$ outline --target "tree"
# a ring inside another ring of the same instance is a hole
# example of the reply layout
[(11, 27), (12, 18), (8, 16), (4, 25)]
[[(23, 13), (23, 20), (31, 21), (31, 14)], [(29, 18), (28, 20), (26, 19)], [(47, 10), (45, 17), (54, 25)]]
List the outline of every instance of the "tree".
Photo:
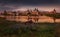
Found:
[(7, 15), (7, 11), (5, 10), (3, 14), (4, 16), (5, 19)]
[(28, 11), (27, 16), (28, 14), (28, 22), (31, 18), (31, 14), (29, 10), (26, 11)]
[(55, 24), (56, 18), (55, 19), (56, 16), (56, 10), (54, 8), (53, 13), (54, 13), (53, 18)]
[(58, 17), (56, 13), (56, 12), (55, 8), (52, 13), (53, 14), (45, 14), (45, 15), (53, 18), (54, 24), (56, 21), (57, 16)]
[(16, 16), (16, 12), (12, 12), (14, 13), (14, 16)]
[(14, 16), (14, 19), (16, 19), (16, 12), (13, 12)]

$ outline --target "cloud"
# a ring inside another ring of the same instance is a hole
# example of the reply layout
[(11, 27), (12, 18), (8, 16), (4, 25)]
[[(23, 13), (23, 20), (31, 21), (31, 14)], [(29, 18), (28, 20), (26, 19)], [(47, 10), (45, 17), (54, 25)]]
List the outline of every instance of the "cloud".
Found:
[[(59, 11), (60, 6), (59, 8), (60, 4), (60, 0), (0, 0), (0, 10), (8, 10), (21, 9), (22, 7), (31, 8), (32, 8), (33, 5), (33, 8), (37, 6), (45, 6), (41, 9), (45, 8), (46, 10), (47, 7), (51, 8), (55, 8), (54, 7), (58, 10), (56, 11)], [(46, 5), (46, 9), (45, 7)], [(49, 5), (49, 6), (48, 7), (48, 5)], [(49, 7), (50, 6), (52, 7)]]
[(24, 11), (28, 9), (31, 10), (29, 9), (34, 10), (36, 8), (37, 8), (41, 11), (53, 11), (53, 9), (56, 9), (57, 12), (60, 12), (60, 7), (58, 6), (21, 6), (23, 7), (19, 7), (15, 9), (12, 10), (15, 11), (19, 11), (23, 10)]
[(11, 10), (15, 9), (19, 7), (19, 5), (9, 4), (0, 3), (0, 10)]
[(32, 5), (43, 4), (60, 4), (60, 0), (0, 0), (1, 3), (10, 4), (27, 4), (28, 6), (28, 4)]

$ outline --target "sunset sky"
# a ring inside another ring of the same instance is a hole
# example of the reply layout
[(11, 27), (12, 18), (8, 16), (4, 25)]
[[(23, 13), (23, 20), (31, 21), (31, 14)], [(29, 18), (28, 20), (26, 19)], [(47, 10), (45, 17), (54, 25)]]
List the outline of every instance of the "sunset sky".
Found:
[(23, 10), (30, 9), (38, 8), (39, 10), (48, 11), (52, 11), (54, 8), (58, 11), (56, 12), (60, 12), (60, 0), (0, 0), (0, 11), (7, 10), (17, 10), (15, 11), (19, 10)]

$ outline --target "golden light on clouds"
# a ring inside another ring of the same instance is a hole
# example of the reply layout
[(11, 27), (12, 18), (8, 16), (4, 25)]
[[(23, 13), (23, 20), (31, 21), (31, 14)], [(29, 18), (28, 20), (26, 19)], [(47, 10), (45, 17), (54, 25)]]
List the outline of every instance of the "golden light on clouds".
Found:
[(53, 9), (56, 9), (58, 13), (59, 11), (60, 13), (60, 7), (58, 6), (21, 6), (23, 7), (19, 7), (13, 10), (14, 11), (26, 11), (27, 9), (34, 10), (36, 8), (38, 8), (38, 10), (43, 11), (53, 11)]
[(26, 11), (28, 9), (26, 8), (18, 8), (14, 10), (12, 11)]

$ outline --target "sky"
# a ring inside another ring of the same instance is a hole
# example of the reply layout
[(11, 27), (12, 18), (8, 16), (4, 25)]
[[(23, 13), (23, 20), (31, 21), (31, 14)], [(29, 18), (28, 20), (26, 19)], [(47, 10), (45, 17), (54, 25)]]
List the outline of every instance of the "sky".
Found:
[(50, 11), (52, 11), (54, 8), (58, 11), (56, 12), (60, 12), (60, 0), (0, 0), (0, 11), (7, 10), (17, 10), (15, 11), (19, 10), (23, 10), (30, 9), (38, 8), (39, 10)]

